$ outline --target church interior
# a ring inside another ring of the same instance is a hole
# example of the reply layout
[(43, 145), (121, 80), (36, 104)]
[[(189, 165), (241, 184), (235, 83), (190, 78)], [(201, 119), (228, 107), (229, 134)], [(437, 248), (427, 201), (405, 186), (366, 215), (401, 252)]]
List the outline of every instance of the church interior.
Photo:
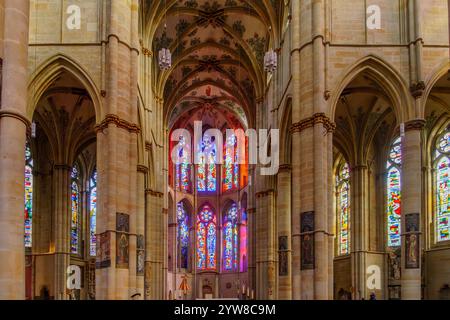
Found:
[[(208, 299), (259, 300), (424, 300), (450, 300), (450, 3), (445, 0), (0, 0), (0, 300), (191, 300)], [(180, 135), (180, 128), (192, 135), (201, 134), (198, 140)], [(276, 171), (265, 175), (272, 164)]]

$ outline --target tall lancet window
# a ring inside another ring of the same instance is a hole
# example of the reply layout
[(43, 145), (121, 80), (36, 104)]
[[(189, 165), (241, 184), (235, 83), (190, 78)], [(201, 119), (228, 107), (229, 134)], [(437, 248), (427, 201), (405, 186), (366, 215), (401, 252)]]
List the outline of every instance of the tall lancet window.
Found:
[(224, 158), (223, 181), (223, 191), (228, 191), (233, 190), (239, 188), (239, 169), (237, 149), (237, 138), (234, 134), (227, 138), (224, 148)]
[(386, 181), (387, 191), (387, 233), (388, 247), (399, 247), (401, 244), (401, 171), (402, 158), (401, 147), (401, 138), (397, 138), (394, 142), (391, 147), (387, 164), (387, 177)]
[(238, 252), (239, 248), (238, 239), (239, 235), (238, 226), (238, 209), (235, 203), (229, 207), (224, 217), (223, 232), (223, 269), (226, 271), (238, 271)]
[(202, 270), (215, 270), (216, 268), (216, 217), (212, 209), (209, 205), (204, 205), (198, 214), (197, 220), (197, 269)]
[(187, 269), (188, 267), (188, 262), (189, 240), (189, 236), (188, 215), (185, 206), (184, 202), (180, 202), (177, 206), (177, 221), (178, 225), (177, 229), (178, 251), (178, 265), (180, 268)]
[(197, 172), (197, 192), (215, 192), (217, 188), (217, 173), (216, 164), (217, 151), (216, 144), (213, 137), (205, 135), (199, 147), (198, 161)]
[(75, 164), (72, 169), (71, 176), (71, 254), (79, 254), (80, 242), (80, 175), (79, 168), (77, 164)]
[(179, 163), (175, 164), (176, 168), (176, 173), (175, 177), (177, 190), (188, 193), (191, 192), (191, 179), (190, 150), (190, 146), (186, 144), (184, 136), (180, 136), (180, 139), (178, 144), (178, 148), (177, 152), (178, 152)]
[(25, 179), (24, 183), (25, 191), (25, 196), (24, 226), (24, 239), (25, 247), (30, 248), (32, 247), (32, 230), (33, 208), (33, 162), (31, 150), (30, 146), (27, 142), (25, 153), (25, 161), (26, 159), (25, 168)]
[(450, 130), (448, 129), (439, 137), (436, 148), (435, 157), (436, 187), (435, 193), (436, 205), (435, 221), (436, 235), (436, 241), (439, 242), (450, 240)]
[(337, 203), (338, 235), (338, 249), (340, 255), (345, 255), (350, 253), (350, 228), (349, 224), (350, 216), (350, 171), (348, 163), (343, 163), (338, 167), (338, 172), (336, 176), (337, 199)]
[(243, 272), (247, 272), (248, 266), (248, 257), (247, 250), (248, 246), (247, 223), (247, 212), (244, 208), (241, 211), (241, 215), (240, 236), (240, 271)]
[(89, 234), (90, 238), (89, 241), (90, 249), (89, 247), (90, 256), (96, 256), (96, 228), (97, 206), (97, 171), (95, 168), (90, 179), (90, 187), (89, 202), (90, 210), (89, 223), (89, 227), (90, 233)]

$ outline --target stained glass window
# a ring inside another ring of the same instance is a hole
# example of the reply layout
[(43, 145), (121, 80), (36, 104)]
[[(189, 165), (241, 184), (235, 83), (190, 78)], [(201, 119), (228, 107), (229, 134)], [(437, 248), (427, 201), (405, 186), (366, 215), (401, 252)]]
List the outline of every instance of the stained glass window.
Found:
[(241, 215), (240, 236), (240, 271), (243, 272), (247, 272), (248, 264), (248, 257), (247, 250), (248, 246), (247, 223), (247, 213), (245, 209), (242, 209)]
[(96, 256), (96, 224), (97, 202), (97, 172), (98, 171), (94, 170), (91, 177), (90, 182), (90, 195), (89, 199), (90, 211), (90, 227), (89, 225), (90, 231), (90, 256)]
[(227, 191), (237, 189), (239, 186), (239, 169), (237, 149), (237, 138), (234, 134), (228, 137), (224, 148), (225, 149), (223, 177), (223, 191)]
[(198, 214), (197, 223), (197, 268), (200, 270), (216, 270), (216, 217), (212, 209), (209, 205), (204, 205)]
[(178, 248), (178, 261), (179, 267), (184, 269), (188, 268), (188, 257), (189, 237), (188, 216), (183, 202), (179, 202), (177, 206), (177, 218), (178, 226), (177, 230)]
[(436, 182), (436, 233), (437, 242), (446, 241), (450, 240), (450, 162), (450, 132), (446, 131), (438, 140), (437, 149), (435, 156)]
[(217, 178), (216, 159), (217, 153), (216, 144), (213, 137), (205, 136), (199, 147), (198, 161), (197, 172), (197, 192), (216, 192), (216, 187)]
[(80, 180), (79, 169), (77, 165), (72, 168), (71, 177), (71, 254), (79, 254), (80, 238), (80, 191), (79, 186)]
[(190, 146), (187, 145), (184, 136), (180, 136), (177, 153), (178, 152), (179, 163), (175, 164), (176, 168), (176, 178), (175, 176), (177, 190), (184, 192), (191, 192), (191, 185), (190, 178), (191, 174), (190, 172), (191, 168), (190, 163)]
[(349, 166), (346, 162), (339, 167), (338, 173), (336, 177), (337, 195), (338, 225), (338, 246), (339, 254), (341, 255), (350, 254), (350, 229), (349, 225), (350, 213), (350, 173)]
[(397, 138), (394, 142), (391, 147), (387, 164), (387, 217), (388, 247), (397, 247), (401, 245), (401, 165), (402, 161), (401, 144), (401, 138)]
[(233, 204), (228, 210), (224, 218), (223, 231), (223, 267), (225, 271), (237, 271), (238, 267), (238, 239), (239, 235), (238, 230), (238, 209), (236, 204)]
[(25, 247), (30, 248), (32, 247), (32, 230), (33, 208), (33, 162), (30, 145), (27, 142), (25, 153), (25, 157), (26, 161), (25, 166), (25, 180), (24, 184), (25, 190), (25, 200), (24, 225), (24, 239)]

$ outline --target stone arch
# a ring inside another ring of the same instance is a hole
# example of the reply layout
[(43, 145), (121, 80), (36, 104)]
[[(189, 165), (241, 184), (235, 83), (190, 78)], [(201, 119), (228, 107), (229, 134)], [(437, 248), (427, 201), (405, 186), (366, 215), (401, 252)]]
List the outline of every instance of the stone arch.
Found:
[(68, 56), (60, 53), (48, 59), (37, 68), (31, 76), (31, 80), (28, 85), (28, 97), (27, 118), (31, 121), (35, 109), (42, 96), (55, 80), (64, 72), (68, 72), (78, 80), (88, 92), (94, 106), (97, 122), (103, 117), (102, 104), (101, 105), (100, 93), (97, 87), (87, 71), (83, 69), (83, 67), (74, 60)]
[(413, 101), (407, 85), (403, 78), (396, 69), (381, 58), (374, 55), (368, 55), (355, 63), (346, 70), (333, 91), (330, 101), (329, 108), (329, 113), (334, 120), (337, 105), (343, 91), (350, 83), (360, 75), (365, 72), (378, 84), (382, 87), (391, 102), (398, 124), (414, 118)]

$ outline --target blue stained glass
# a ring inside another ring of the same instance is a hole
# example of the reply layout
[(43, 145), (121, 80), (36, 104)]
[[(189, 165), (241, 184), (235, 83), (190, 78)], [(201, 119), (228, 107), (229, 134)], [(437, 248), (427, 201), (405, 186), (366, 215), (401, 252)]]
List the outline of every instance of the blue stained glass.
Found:
[(214, 214), (211, 208), (206, 204), (198, 214), (197, 231), (197, 268), (201, 270), (214, 270), (216, 267), (216, 219)]

